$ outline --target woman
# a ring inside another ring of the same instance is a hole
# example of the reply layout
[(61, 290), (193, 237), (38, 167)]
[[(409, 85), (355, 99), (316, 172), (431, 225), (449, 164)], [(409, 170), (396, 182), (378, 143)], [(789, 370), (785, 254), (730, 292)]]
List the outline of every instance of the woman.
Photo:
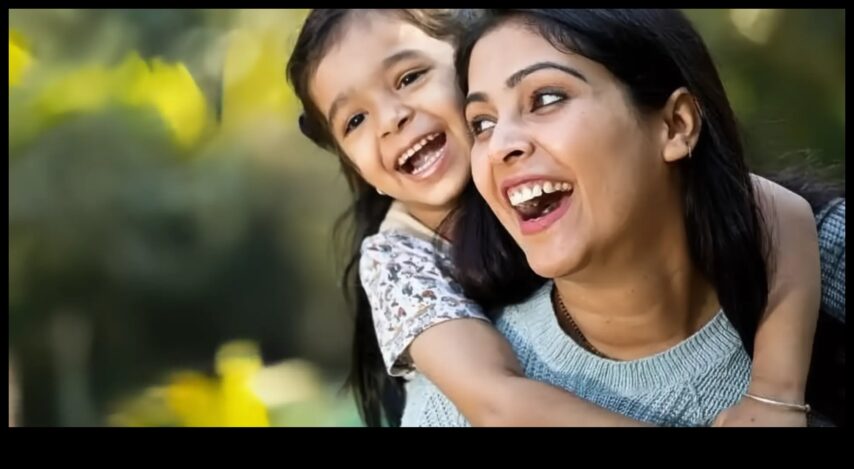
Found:
[[(527, 376), (565, 388), (604, 407), (636, 419), (663, 425), (703, 425), (743, 397), (795, 408), (747, 392), (753, 336), (768, 293), (764, 231), (732, 114), (716, 71), (701, 39), (682, 15), (674, 11), (600, 11), (548, 10), (489, 13), (462, 41), (456, 66), (466, 93), (466, 117), (473, 132), (472, 171), (476, 187), (524, 255), (536, 275), (555, 279), (522, 304), (506, 308), (496, 325), (515, 347)], [(456, 266), (471, 298), (486, 290), (483, 284), (500, 284), (507, 271), (489, 271), (494, 252), (503, 248), (465, 234), (500, 232), (478, 208), (476, 198), (467, 201), (455, 231)], [(410, 386), (404, 425), (454, 425), (467, 423), (425, 378)]]

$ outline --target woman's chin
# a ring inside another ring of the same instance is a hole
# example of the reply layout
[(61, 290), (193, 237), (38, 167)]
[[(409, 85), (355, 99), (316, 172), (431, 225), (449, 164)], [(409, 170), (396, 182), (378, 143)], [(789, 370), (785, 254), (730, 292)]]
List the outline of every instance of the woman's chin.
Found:
[(554, 256), (555, 250), (550, 253), (527, 254), (527, 260), (532, 270), (538, 275), (545, 278), (552, 279), (564, 277), (570, 275), (578, 270), (580, 264), (575, 256), (564, 255), (559, 257)]

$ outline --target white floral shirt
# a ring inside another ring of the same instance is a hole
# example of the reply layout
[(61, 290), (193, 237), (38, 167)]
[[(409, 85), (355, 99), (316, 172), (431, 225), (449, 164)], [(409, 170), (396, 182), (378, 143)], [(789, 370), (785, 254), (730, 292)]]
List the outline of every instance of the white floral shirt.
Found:
[(461, 288), (442, 268), (448, 269), (452, 264), (448, 254), (447, 243), (434, 237), (430, 239), (431, 231), (405, 212), (400, 204), (394, 203), (379, 233), (365, 239), (361, 245), (360, 278), (372, 309), (374, 323), (380, 349), (388, 372), (394, 376), (411, 377), (414, 367), (407, 353), (409, 345), (421, 333), (433, 326), (449, 320), (464, 318), (488, 320), (478, 305), (464, 296)]

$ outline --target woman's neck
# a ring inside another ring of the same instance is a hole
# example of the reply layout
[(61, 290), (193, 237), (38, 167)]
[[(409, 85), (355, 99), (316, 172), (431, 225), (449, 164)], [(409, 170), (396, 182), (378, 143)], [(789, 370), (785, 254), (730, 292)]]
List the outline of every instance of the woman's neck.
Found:
[(617, 268), (613, 267), (595, 272), (586, 272), (583, 276), (573, 275), (555, 280), (558, 291), (567, 311), (591, 345), (607, 356), (621, 360), (637, 359), (663, 351), (686, 339), (713, 318), (720, 308), (714, 288), (695, 266), (691, 260), (684, 232), (672, 237), (661, 236), (654, 246), (646, 245)]

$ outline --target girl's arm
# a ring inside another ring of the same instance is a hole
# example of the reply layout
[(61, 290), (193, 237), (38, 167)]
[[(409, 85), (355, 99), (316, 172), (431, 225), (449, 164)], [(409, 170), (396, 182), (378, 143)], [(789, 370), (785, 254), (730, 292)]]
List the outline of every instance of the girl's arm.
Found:
[[(754, 176), (756, 195), (771, 238), (771, 262), (768, 304), (759, 324), (756, 336), (750, 387), (748, 392), (754, 395), (787, 403), (803, 404), (821, 296), (821, 280), (818, 241), (814, 215), (807, 201), (796, 194), (768, 180)], [(735, 406), (722, 413), (715, 422), (715, 426), (806, 426), (806, 415), (802, 412), (764, 404), (745, 397)]]
[(393, 375), (401, 375), (414, 368), (421, 372), (447, 396), (470, 423), (476, 426), (646, 426), (646, 424), (602, 408), (559, 388), (524, 377), (523, 371), (509, 343), (486, 318), (477, 304), (469, 301), (437, 265), (436, 252), (429, 243), (396, 233), (381, 233), (363, 242), (360, 276), (372, 308), (380, 348), (388, 370)]

